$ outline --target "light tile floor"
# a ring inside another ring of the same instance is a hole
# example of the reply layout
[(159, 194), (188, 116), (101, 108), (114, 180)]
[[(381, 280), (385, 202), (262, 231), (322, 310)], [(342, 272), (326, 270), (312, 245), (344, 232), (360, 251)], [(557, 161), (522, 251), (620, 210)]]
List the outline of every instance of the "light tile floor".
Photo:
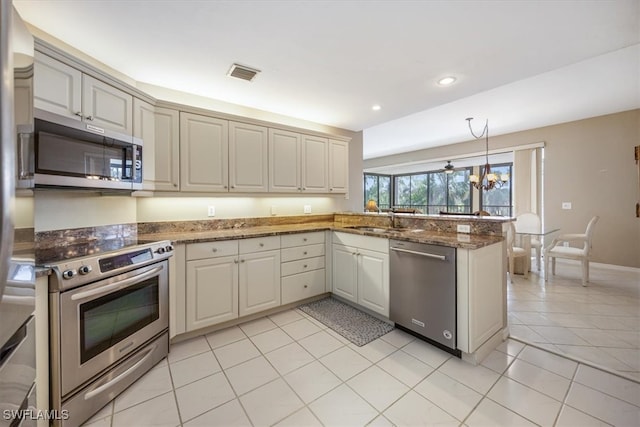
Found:
[(590, 271), (590, 283), (585, 287), (581, 286), (579, 264), (572, 264), (558, 261), (555, 276), (549, 275), (549, 281), (545, 283), (543, 272), (538, 272), (534, 266), (527, 280), (522, 275), (514, 275), (514, 281), (508, 285), (508, 310), (511, 336), (592, 364), (597, 366), (616, 371), (629, 378), (640, 380), (640, 272), (616, 269), (610, 267), (592, 264)]
[(169, 356), (86, 423), (92, 426), (323, 426), (427, 426), (431, 425), (472, 426), (554, 425), (559, 426), (616, 425), (640, 426), (640, 384), (567, 359), (515, 340), (506, 340), (478, 366), (473, 366), (396, 329), (363, 347), (357, 347), (299, 310), (290, 310), (281, 313), (173, 345)]

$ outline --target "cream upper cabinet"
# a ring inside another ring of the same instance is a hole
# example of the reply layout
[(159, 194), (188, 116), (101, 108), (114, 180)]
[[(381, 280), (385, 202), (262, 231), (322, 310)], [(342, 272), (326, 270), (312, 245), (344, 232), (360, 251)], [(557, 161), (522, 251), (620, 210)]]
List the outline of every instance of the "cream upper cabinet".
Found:
[(156, 156), (155, 149), (155, 107), (148, 103), (137, 98), (133, 100), (133, 108), (134, 112), (133, 119), (133, 137), (140, 138), (143, 142), (143, 171), (143, 190), (154, 190), (155, 168), (155, 164), (154, 160)]
[(81, 121), (83, 116), (82, 107), (82, 73), (76, 69), (41, 53), (36, 51), (34, 65), (34, 107), (38, 108)]
[(211, 192), (228, 191), (228, 121), (211, 117), (181, 112), (180, 117), (180, 187), (182, 191), (205, 192)]
[(276, 129), (269, 129), (269, 192), (297, 192), (324, 193), (328, 192), (328, 139)]
[(306, 135), (302, 135), (302, 179), (301, 184), (303, 192), (327, 193), (328, 189), (328, 139)]
[(236, 122), (229, 122), (229, 192), (268, 192), (268, 129), (265, 127)]
[(35, 59), (34, 84), (34, 106), (41, 109), (81, 121), (85, 121), (89, 125), (108, 129), (129, 135), (133, 134), (133, 96), (81, 72), (74, 68), (36, 51)]
[(133, 117), (133, 98), (132, 96), (109, 85), (83, 73), (82, 98), (82, 111), (85, 121), (95, 126), (111, 129), (125, 134), (132, 135), (133, 129), (133, 125), (132, 121)]
[(329, 193), (348, 193), (348, 175), (349, 167), (348, 144), (346, 141), (329, 140)]
[(180, 157), (179, 111), (165, 108), (155, 108), (155, 143), (154, 145), (155, 157), (150, 159), (147, 157), (143, 158), (143, 169), (150, 162), (154, 162), (154, 175), (153, 182), (156, 191), (178, 191), (180, 188)]
[(269, 147), (269, 192), (297, 192), (301, 191), (301, 135), (297, 133), (293, 132), (270, 128), (268, 145)]

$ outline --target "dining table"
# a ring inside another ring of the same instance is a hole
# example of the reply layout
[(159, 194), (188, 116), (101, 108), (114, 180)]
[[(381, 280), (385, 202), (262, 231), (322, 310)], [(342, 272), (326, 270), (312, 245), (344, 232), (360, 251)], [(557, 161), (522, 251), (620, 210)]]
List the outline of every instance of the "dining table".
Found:
[[(522, 247), (529, 256), (526, 257), (525, 265), (526, 271), (531, 271), (531, 258), (530, 254), (531, 250), (531, 241), (532, 237), (538, 237), (541, 243), (542, 248), (540, 249), (543, 251), (545, 246), (543, 241), (546, 237), (558, 232), (561, 229), (556, 227), (551, 228), (535, 229), (529, 228), (525, 226), (518, 227), (518, 222), (515, 223), (516, 231), (516, 238), (517, 236), (519, 246)], [(541, 265), (538, 265), (538, 270), (540, 270)], [(518, 270), (515, 267), (514, 270)]]

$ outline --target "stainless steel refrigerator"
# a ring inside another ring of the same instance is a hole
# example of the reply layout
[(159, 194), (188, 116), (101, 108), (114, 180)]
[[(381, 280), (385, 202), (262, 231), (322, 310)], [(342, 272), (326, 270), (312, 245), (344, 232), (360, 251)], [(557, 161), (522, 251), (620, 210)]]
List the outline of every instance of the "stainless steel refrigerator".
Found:
[[(16, 202), (16, 154), (18, 142), (14, 108), (14, 45), (17, 41), (13, 29), (15, 11), (10, 0), (0, 0), (0, 68), (2, 76), (0, 83), (0, 124), (1, 138), (0, 161), (0, 213), (1, 217), (0, 238), (0, 427), (35, 425), (38, 414), (35, 405), (35, 283), (33, 245), (33, 230), (14, 229)], [(29, 72), (28, 65), (23, 71)]]

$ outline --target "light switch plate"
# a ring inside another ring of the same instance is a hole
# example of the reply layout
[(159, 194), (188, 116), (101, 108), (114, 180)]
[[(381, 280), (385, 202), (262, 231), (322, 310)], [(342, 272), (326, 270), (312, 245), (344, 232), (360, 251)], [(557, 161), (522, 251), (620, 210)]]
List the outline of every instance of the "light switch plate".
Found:
[(570, 202), (562, 202), (562, 209), (565, 210), (571, 210), (572, 208), (572, 203)]
[(312, 211), (311, 205), (304, 205), (303, 210), (303, 211), (305, 214), (309, 214), (313, 212)]

